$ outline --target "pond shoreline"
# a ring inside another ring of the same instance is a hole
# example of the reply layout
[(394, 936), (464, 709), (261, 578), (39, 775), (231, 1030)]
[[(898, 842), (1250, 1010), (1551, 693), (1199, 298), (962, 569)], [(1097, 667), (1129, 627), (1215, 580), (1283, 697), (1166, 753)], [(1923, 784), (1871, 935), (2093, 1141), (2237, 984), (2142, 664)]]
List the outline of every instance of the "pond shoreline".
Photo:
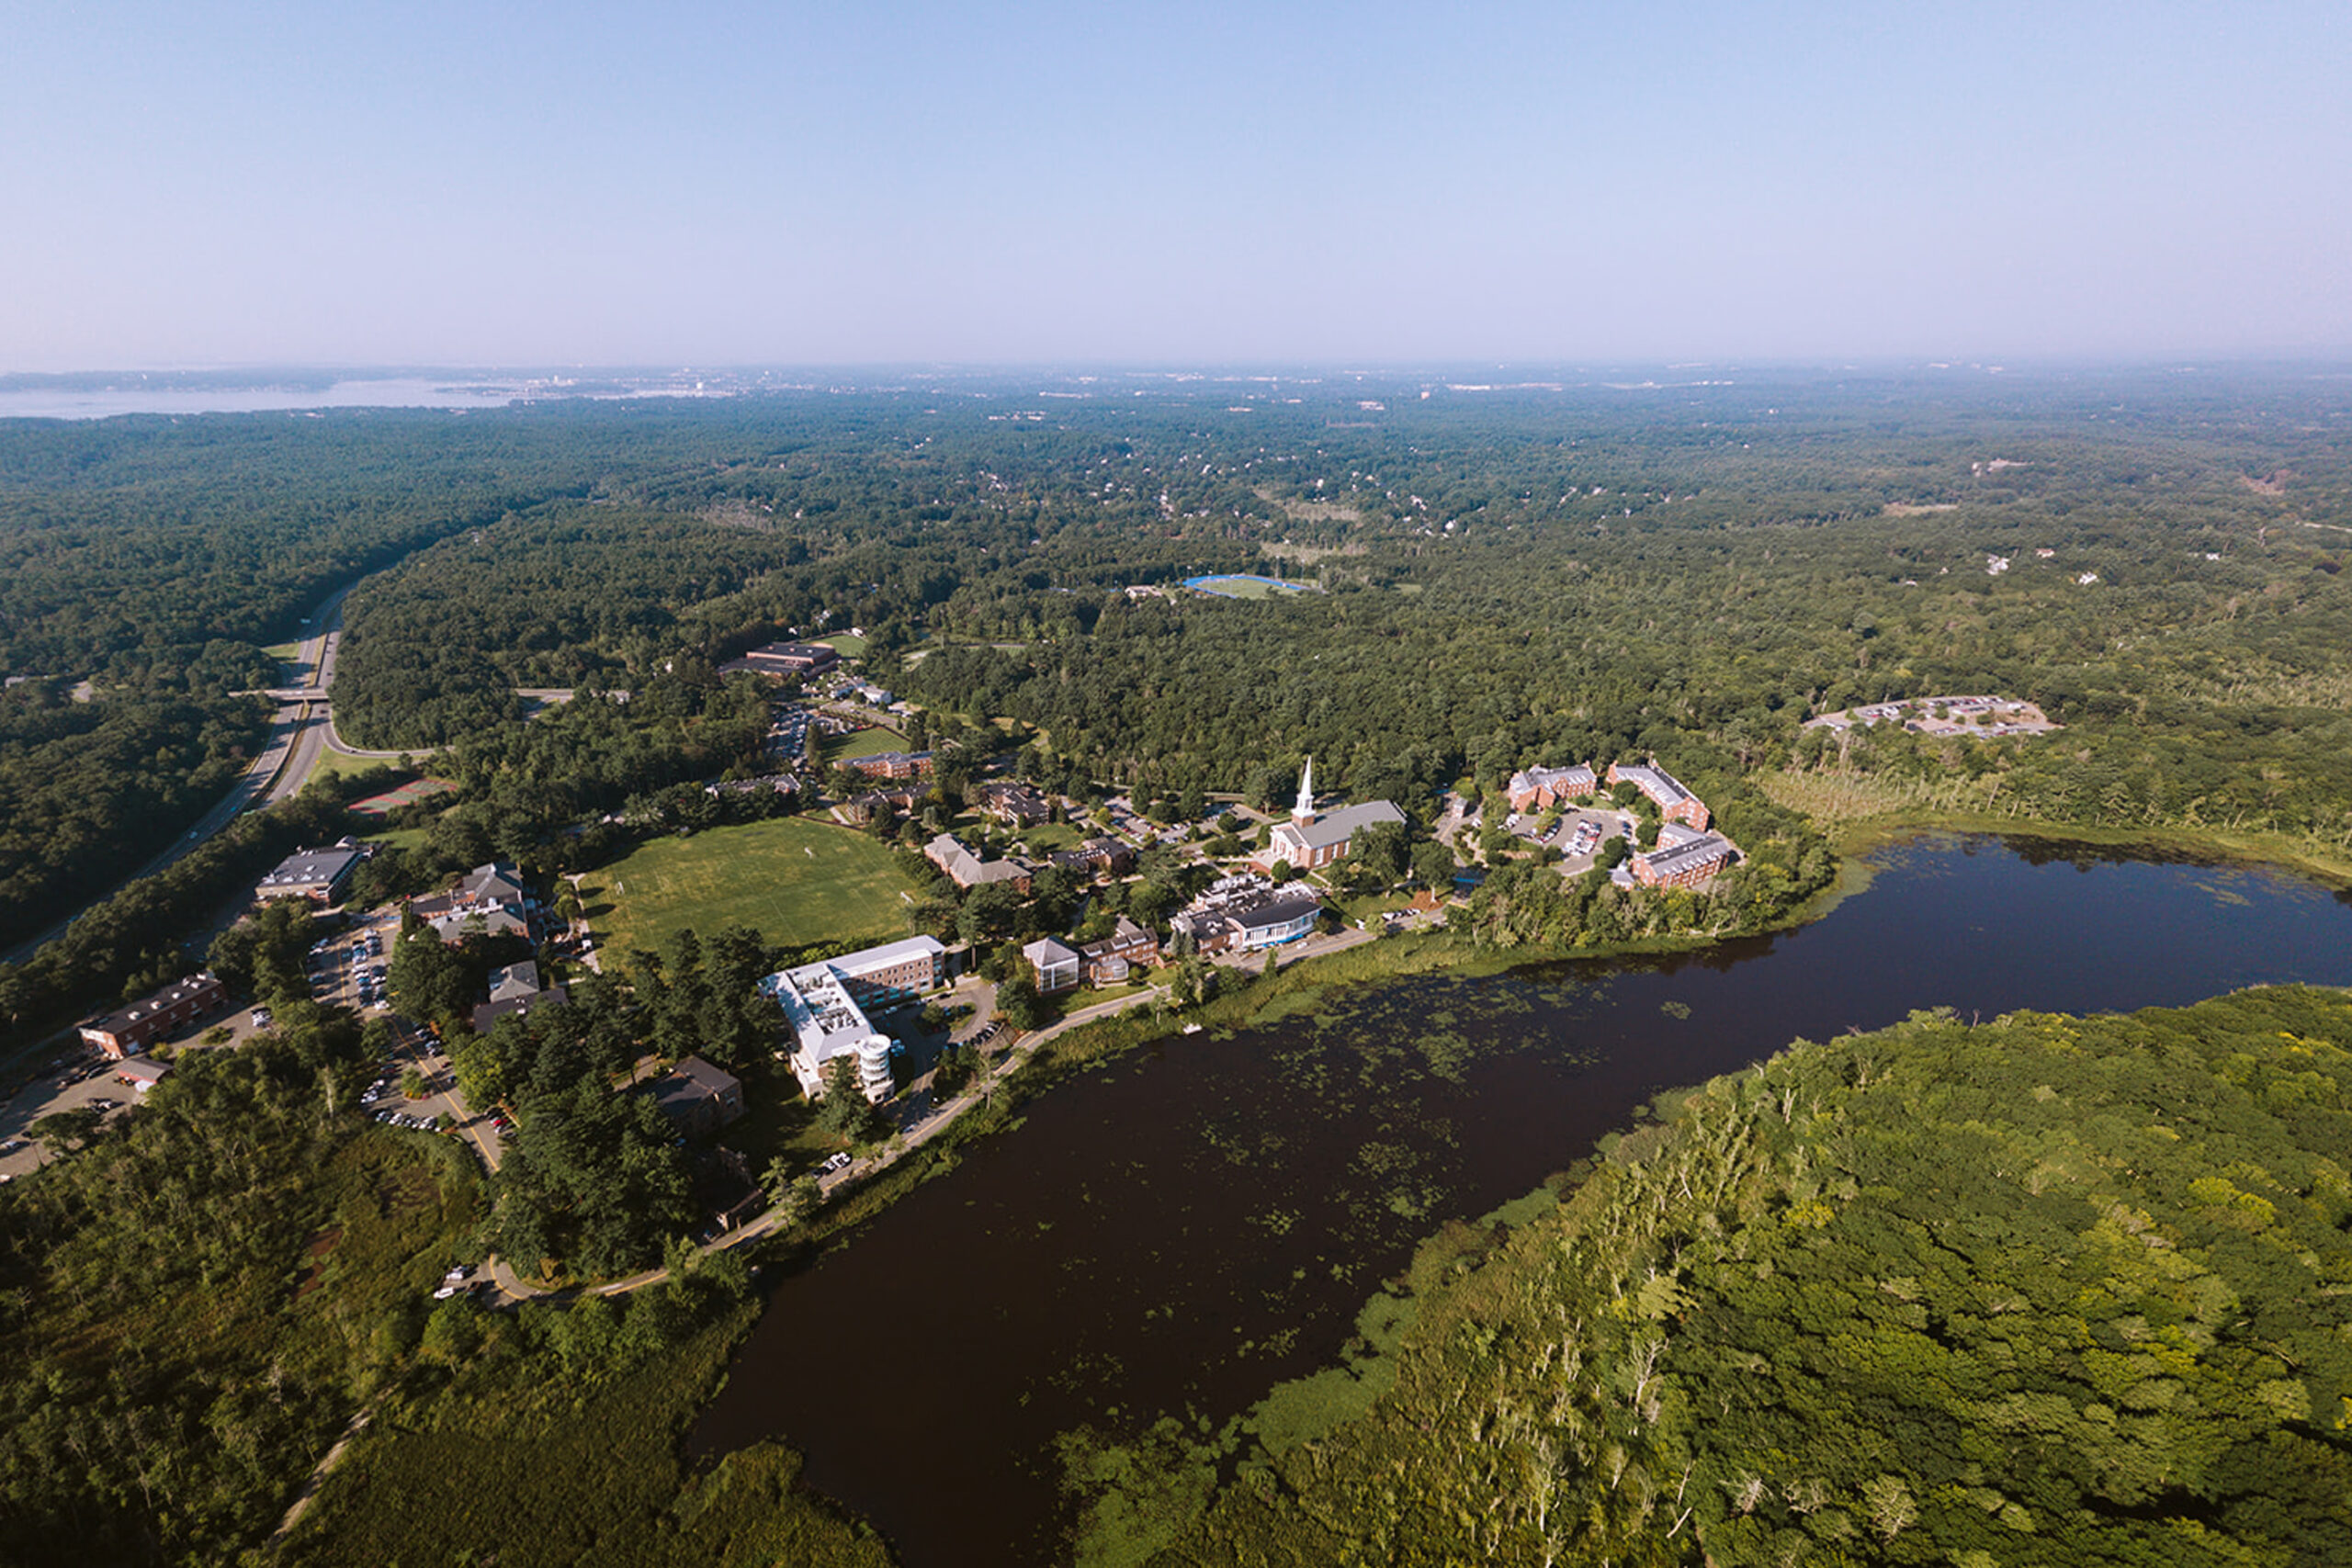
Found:
[[(1789, 929), (1726, 942), (1646, 944), (1601, 952), (1482, 951), (1440, 937), (1394, 939), (1286, 969), (1190, 1016), (1215, 1028), (1174, 1043), (1183, 1019), (1098, 1024), (1052, 1047), (986, 1118), (844, 1205), (826, 1228), (824, 1254), (803, 1247), (688, 1448), (704, 1460), (763, 1437), (808, 1447), (807, 1484), (876, 1520), (910, 1562), (965, 1560), (911, 1516), (866, 1436), (837, 1429), (822, 1369), (776, 1359), (811, 1324), (916, 1313), (922, 1339), (954, 1324), (954, 1370), (872, 1369), (877, 1401), (934, 1415), (944, 1432), (981, 1422), (1005, 1453), (961, 1455), (925, 1485), (954, 1496), (958, 1467), (997, 1474), (961, 1504), (996, 1517), (991, 1562), (1065, 1549), (1019, 1532), (1043, 1528), (1036, 1474), (1016, 1486), (1003, 1468), (1050, 1431), (1089, 1427), (1114, 1440), (1129, 1416), (1174, 1410), (1238, 1416), (1272, 1388), (1329, 1365), (1350, 1316), (1430, 1239), (1528, 1193), (1631, 1127), (1656, 1096), (1786, 1047), (1938, 1004), (2092, 1011), (2188, 999), (2270, 977), (2342, 977), (2328, 890), (2264, 865), (2200, 876), (2174, 858), (2064, 852), (2064, 838), (1914, 832), (1918, 851), (1883, 850), (1885, 905), (1866, 920), (1826, 917), (1867, 880), (1851, 875)], [(1370, 1178), (1348, 1162), (1391, 1145), (1404, 1164)], [(2219, 932), (2192, 964), (2174, 961), (2183, 935)], [(985, 1139), (1035, 1117), (1028, 1139)], [(971, 1158), (966, 1179), (918, 1191)], [(890, 1226), (863, 1224), (911, 1197)]]

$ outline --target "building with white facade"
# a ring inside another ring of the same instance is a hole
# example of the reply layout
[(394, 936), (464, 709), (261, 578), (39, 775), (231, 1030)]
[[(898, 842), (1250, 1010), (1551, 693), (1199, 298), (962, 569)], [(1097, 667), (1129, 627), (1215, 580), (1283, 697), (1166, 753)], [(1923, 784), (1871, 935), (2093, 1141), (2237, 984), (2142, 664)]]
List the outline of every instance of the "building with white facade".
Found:
[(900, 1000), (945, 983), (946, 950), (934, 938), (918, 937), (770, 975), (760, 981), (760, 989), (780, 1004), (796, 1038), (787, 1058), (804, 1090), (813, 1099), (822, 1092), (824, 1066), (835, 1056), (848, 1055), (856, 1058), (860, 1085), (870, 1101), (879, 1103), (894, 1088), (889, 1063), (895, 1043), (868, 1020), (865, 1006)]
[(1321, 909), (1320, 899), (1312, 893), (1279, 888), (1253, 874), (1242, 873), (1219, 879), (1170, 919), (1170, 928), (1180, 940), (1189, 941), (1204, 956), (1229, 950), (1248, 951), (1283, 943), (1303, 937), (1312, 930)]
[(1084, 961), (1081, 953), (1056, 939), (1046, 938), (1025, 944), (1021, 953), (1033, 970), (1039, 995), (1053, 995), (1078, 987), (1083, 974)]

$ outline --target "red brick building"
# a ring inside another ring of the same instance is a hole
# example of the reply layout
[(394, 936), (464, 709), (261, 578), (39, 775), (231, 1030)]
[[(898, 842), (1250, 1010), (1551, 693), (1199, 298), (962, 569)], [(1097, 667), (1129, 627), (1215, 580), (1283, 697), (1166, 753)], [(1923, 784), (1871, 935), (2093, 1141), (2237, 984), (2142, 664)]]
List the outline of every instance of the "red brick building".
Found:
[(1518, 812), (1545, 809), (1576, 799), (1589, 798), (1597, 793), (1599, 784), (1592, 768), (1579, 764), (1565, 768), (1536, 767), (1521, 771), (1510, 778), (1506, 791), (1511, 810)]
[(1682, 843), (1633, 857), (1631, 868), (1634, 882), (1645, 886), (1695, 886), (1711, 879), (1730, 863), (1736, 852), (1732, 842), (1719, 834), (1709, 832)]
[(1052, 820), (1054, 807), (1052, 802), (1028, 784), (1015, 781), (999, 781), (982, 784), (974, 792), (975, 803), (979, 809), (1002, 819), (1018, 829), (1034, 827)]
[(933, 754), (929, 751), (910, 753), (894, 750), (843, 760), (841, 765), (867, 776), (898, 780), (931, 776), (933, 766)]
[(1707, 806), (1667, 773), (1654, 765), (1628, 767), (1612, 762), (1607, 775), (1608, 784), (1632, 783), (1657, 806), (1664, 820), (1681, 822), (1702, 831), (1708, 828), (1711, 818)]
[(84, 1021), (78, 1027), (81, 1037), (116, 1059), (142, 1052), (149, 1044), (187, 1024), (220, 1010), (227, 1005), (227, 993), (221, 982), (209, 971), (181, 979), (117, 1010)]
[(1123, 915), (1110, 937), (1083, 944), (1080, 950), (1084, 961), (1087, 982), (1098, 986), (1125, 983), (1133, 970), (1156, 964), (1160, 957), (1158, 941), (1153, 932)]
[(777, 642), (750, 650), (735, 665), (756, 672), (781, 676), (820, 673), (834, 667), (839, 661), (838, 652), (828, 645)]

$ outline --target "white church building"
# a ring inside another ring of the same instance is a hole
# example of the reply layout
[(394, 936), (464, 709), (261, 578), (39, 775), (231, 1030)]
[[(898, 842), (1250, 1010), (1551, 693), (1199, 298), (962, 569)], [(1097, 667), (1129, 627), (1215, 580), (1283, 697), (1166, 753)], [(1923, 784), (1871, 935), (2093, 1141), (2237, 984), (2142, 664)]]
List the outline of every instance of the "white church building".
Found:
[(1319, 816), (1314, 807), (1311, 757), (1306, 760), (1290, 821), (1272, 826), (1268, 844), (1251, 856), (1252, 863), (1270, 874), (1277, 863), (1287, 863), (1296, 871), (1309, 871), (1329, 865), (1344, 857), (1356, 830), (1381, 823), (1405, 824), (1405, 816), (1393, 803), (1383, 800), (1348, 807)]

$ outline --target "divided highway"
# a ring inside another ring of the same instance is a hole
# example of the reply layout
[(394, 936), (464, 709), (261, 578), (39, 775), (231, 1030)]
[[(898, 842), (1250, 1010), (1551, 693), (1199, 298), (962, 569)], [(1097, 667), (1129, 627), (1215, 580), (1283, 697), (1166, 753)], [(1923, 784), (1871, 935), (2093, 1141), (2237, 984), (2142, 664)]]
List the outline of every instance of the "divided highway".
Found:
[[(327, 696), (339, 644), (341, 607), (350, 584), (325, 599), (309, 619), (315, 631), (300, 644), (297, 661), (310, 677), (303, 683), (266, 692), (280, 702), (266, 745), (223, 797), (183, 836), (126, 878), (126, 883), (163, 873), (243, 812), (297, 794), (316, 765), (328, 725)], [(0, 962), (18, 963), (63, 933), (79, 910), (0, 955)]]

